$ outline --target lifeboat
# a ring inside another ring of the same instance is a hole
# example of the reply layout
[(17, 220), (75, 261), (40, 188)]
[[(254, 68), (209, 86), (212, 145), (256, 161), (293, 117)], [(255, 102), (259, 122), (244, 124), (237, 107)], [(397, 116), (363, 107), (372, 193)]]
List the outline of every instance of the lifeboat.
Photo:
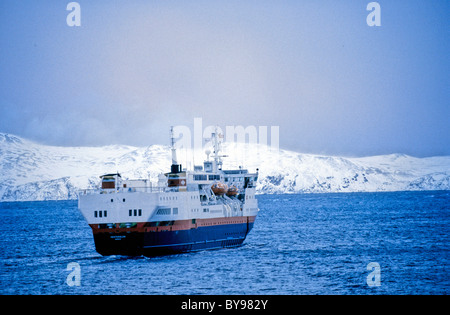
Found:
[(228, 190), (228, 186), (226, 184), (219, 182), (215, 182), (217, 183), (212, 184), (211, 188), (215, 195), (224, 195)]
[(228, 194), (226, 195), (230, 197), (232, 196), (236, 196), (238, 194), (238, 190), (236, 186), (232, 185), (233, 186), (230, 186), (226, 194)]

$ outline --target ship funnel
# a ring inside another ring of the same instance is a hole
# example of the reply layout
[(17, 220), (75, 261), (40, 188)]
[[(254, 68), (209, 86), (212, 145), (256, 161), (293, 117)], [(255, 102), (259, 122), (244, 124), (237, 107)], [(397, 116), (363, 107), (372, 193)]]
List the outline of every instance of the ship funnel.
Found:
[(177, 163), (177, 158), (175, 146), (175, 142), (173, 130), (173, 126), (171, 126), (170, 133), (171, 143), (172, 161), (171, 169), (171, 173), (180, 173), (182, 170), (182, 165)]

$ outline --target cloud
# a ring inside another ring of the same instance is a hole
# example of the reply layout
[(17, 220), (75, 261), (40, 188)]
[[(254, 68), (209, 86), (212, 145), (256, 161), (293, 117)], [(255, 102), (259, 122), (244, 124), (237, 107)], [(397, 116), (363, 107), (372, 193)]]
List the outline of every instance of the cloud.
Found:
[[(409, 154), (426, 154), (441, 151), (443, 140), (435, 140), (450, 131), (444, 120), (448, 95), (445, 89), (448, 63), (442, 23), (413, 26), (414, 17), (446, 21), (442, 13), (448, 4), (418, 8), (410, 6), (408, 18), (402, 16), (402, 6), (391, 4), (391, 10), (382, 9), (383, 26), (377, 29), (369, 28), (365, 22), (367, 10), (356, 2), (245, 2), (233, 1), (215, 2), (201, 1), (179, 2), (155, 1), (133, 1), (113, 3), (82, 2), (82, 27), (69, 27), (56, 16), (60, 13), (58, 7), (50, 4), (4, 5), (8, 15), (0, 32), (1, 39), (9, 44), (2, 47), (0, 101), (1, 129), (47, 143), (63, 145), (98, 145), (114, 143), (138, 145), (166, 142), (169, 125), (192, 125), (194, 117), (202, 117), (205, 125), (280, 126), (280, 145), (285, 148), (307, 152), (362, 154), (390, 153), (398, 148)], [(62, 7), (62, 17), (68, 12)]]

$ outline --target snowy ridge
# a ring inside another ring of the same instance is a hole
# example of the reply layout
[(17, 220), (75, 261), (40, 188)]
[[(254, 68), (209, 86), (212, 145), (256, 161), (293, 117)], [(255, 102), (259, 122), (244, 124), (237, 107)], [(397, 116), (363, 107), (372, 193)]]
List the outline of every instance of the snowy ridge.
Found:
[[(236, 168), (240, 165), (252, 171), (259, 167), (258, 193), (301, 193), (424, 190), (450, 190), (450, 156), (419, 158), (398, 154), (357, 158), (349, 158), (298, 153), (285, 150), (276, 151), (266, 146), (254, 144), (224, 143), (223, 150), (229, 157), (224, 159), (224, 169)], [(120, 145), (113, 145), (101, 147), (61, 147), (42, 145), (13, 135), (0, 133), (0, 201), (51, 200), (76, 199), (78, 190), (96, 187), (100, 175), (119, 171), (124, 178), (148, 178), (156, 183), (158, 174), (169, 171), (170, 166), (170, 151), (167, 146), (157, 145), (146, 147), (136, 147)], [(191, 166), (193, 162), (185, 159), (193, 154), (182, 151), (178, 156), (184, 166)], [(195, 160), (196, 164), (203, 160), (204, 154), (195, 151)]]

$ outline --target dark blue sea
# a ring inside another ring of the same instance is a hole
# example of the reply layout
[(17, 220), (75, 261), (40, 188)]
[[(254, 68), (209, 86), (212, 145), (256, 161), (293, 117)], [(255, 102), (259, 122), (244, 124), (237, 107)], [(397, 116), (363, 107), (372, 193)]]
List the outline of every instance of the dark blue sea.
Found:
[[(76, 201), (20, 202), (0, 203), (0, 294), (221, 294), (225, 295), (250, 294), (450, 294), (450, 191), (418, 192), (275, 195), (258, 195), (260, 211), (253, 229), (241, 247), (197, 252), (153, 258), (116, 256), (103, 257), (96, 253), (91, 230), (78, 210)], [(75, 269), (67, 268), (71, 262), (79, 265), (79, 286), (69, 286), (67, 280)]]

